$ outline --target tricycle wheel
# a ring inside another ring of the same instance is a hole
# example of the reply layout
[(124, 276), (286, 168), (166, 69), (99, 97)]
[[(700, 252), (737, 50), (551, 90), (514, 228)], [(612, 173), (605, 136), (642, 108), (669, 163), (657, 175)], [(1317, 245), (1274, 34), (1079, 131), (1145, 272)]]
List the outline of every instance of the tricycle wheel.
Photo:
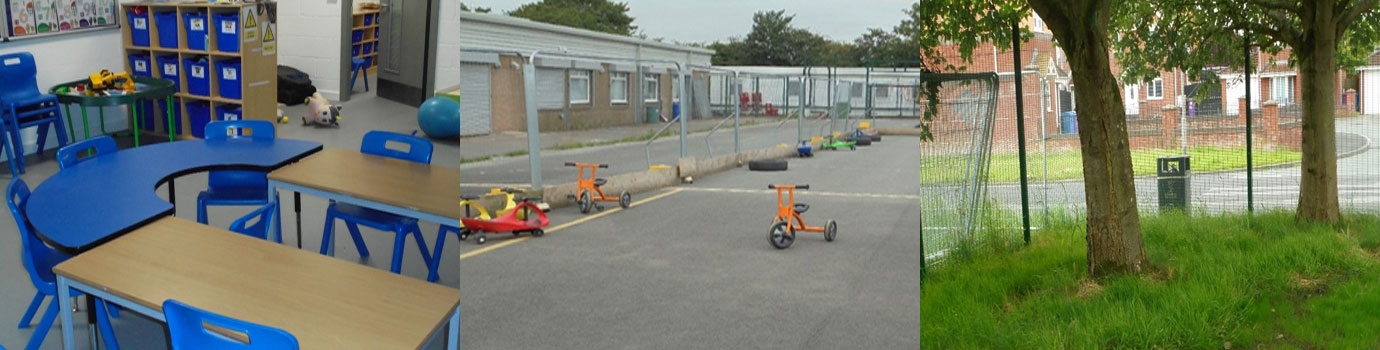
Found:
[(462, 229), (458, 234), (459, 240), (464, 241), (469, 237), (470, 233), (467, 229)]
[(517, 236), (519, 236), (521, 232), (519, 231), (512, 231), (511, 234), (516, 237)]
[(826, 225), (824, 234), (827, 241), (831, 242), (835, 240), (837, 232), (837, 226), (835, 220), (829, 220)]
[(856, 150), (856, 146), (854, 145), (850, 145), (850, 150)]
[(619, 200), (618, 204), (619, 202), (620, 207), (624, 208), (628, 208), (631, 203), (631, 193), (625, 191), (620, 194)]
[(476, 243), (481, 245), (487, 242), (486, 235), (481, 232), (480, 232), (476, 234)]
[(588, 214), (593, 207), (592, 203), (592, 199), (588, 190), (581, 192), (578, 198), (577, 202), (580, 212), (584, 214)]
[(794, 240), (794, 231), (787, 221), (779, 221), (774, 224), (771, 227), (769, 238), (771, 245), (778, 249), (785, 249), (791, 246)]
[(531, 231), (532, 236), (538, 237), (542, 237), (544, 234), (544, 230), (540, 229), (536, 229), (536, 230)]

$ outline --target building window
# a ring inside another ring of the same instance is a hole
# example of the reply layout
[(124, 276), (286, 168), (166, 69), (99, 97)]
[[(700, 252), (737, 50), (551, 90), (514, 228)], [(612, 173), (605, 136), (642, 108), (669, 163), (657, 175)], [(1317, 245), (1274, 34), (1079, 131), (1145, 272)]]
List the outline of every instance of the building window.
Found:
[(1147, 92), (1146, 90), (1148, 100), (1154, 100), (1163, 99), (1164, 96), (1163, 91), (1163, 78), (1157, 78), (1147, 84)]
[(680, 80), (678, 75), (673, 75), (671, 81), (672, 87), (671, 87), (673, 98), (673, 102), (679, 102), (680, 100), (681, 91), (685, 88), (680, 84)]
[(873, 96), (875, 98), (888, 98), (890, 93), (890, 88), (887, 86), (875, 86)]
[(610, 80), (610, 102), (614, 104), (624, 104), (628, 103), (628, 73), (612, 73)]
[(659, 80), (659, 76), (654, 74), (649, 74), (644, 76), (644, 80), (642, 88), (644, 100), (646, 102), (658, 102), (660, 93)]
[(586, 70), (571, 70), (569, 74), (569, 91), (570, 99), (572, 104), (587, 104), (591, 102), (592, 93), (590, 80), (591, 72)]
[(1294, 76), (1283, 76), (1271, 78), (1271, 99), (1276, 102), (1282, 105), (1292, 104), (1294, 100)]
[(1032, 12), (1032, 31), (1037, 32), (1042, 32), (1044, 27), (1042, 19), (1036, 14)]
[(788, 96), (792, 96), (792, 97), (800, 95), (802, 90), (802, 83), (797, 80), (787, 80), (787, 92)]
[(849, 87), (850, 94), (849, 94), (851, 98), (859, 98), (863, 97), (863, 91), (864, 93), (863, 85), (854, 83), (855, 84), (850, 84), (850, 89)]

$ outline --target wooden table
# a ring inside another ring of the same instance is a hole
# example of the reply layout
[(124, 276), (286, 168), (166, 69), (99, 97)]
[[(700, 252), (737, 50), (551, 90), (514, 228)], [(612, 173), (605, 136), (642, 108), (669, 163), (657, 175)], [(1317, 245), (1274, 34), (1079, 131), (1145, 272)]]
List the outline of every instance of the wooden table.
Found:
[[(270, 194), (280, 190), (290, 190), (395, 214), (455, 227), (461, 227), (462, 210), (460, 204), (460, 170), (339, 149), (326, 149), (313, 156), (271, 172), (268, 176)], [(281, 233), (276, 230), (277, 225), (269, 224), (269, 239), (276, 239)]]
[(161, 304), (171, 298), (214, 313), (285, 330), (297, 337), (302, 349), (417, 349), (448, 323), (448, 349), (458, 349), (459, 325), (459, 290), (426, 282), (284, 246), (178, 218), (166, 217), (60, 264), (54, 270), (58, 277), (65, 349), (74, 349), (69, 287), (163, 321)]

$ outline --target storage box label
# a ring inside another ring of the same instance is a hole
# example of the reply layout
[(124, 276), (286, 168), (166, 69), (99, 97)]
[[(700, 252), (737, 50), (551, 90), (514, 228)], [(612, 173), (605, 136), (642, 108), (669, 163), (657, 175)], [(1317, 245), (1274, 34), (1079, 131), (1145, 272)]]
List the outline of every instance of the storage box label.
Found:
[(237, 21), (233, 20), (222, 20), (221, 23), (221, 32), (227, 34), (237, 34)]
[(205, 31), (205, 26), (204, 19), (199, 18), (195, 18), (190, 20), (190, 26), (191, 30), (196, 31)]
[(237, 80), (237, 69), (233, 68), (222, 68), (222, 77), (227, 80)]
[(205, 72), (204, 67), (197, 66), (193, 66), (191, 70), (191, 75), (196, 78), (205, 78)]
[(134, 18), (133, 21), (133, 26), (135, 29), (142, 30), (147, 30), (147, 20), (144, 18)]
[(177, 74), (177, 65), (175, 64), (164, 64), (163, 67), (163, 75), (166, 76), (176, 76)]

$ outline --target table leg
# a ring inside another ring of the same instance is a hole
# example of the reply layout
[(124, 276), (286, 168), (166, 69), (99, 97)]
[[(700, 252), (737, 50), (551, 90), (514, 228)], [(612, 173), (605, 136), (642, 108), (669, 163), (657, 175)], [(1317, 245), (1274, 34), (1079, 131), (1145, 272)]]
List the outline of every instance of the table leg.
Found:
[(178, 132), (178, 128), (175, 128), (173, 106), (173, 100), (172, 96), (167, 96), (165, 101), (166, 109), (167, 121), (169, 137), (169, 142), (174, 142)]
[(79, 108), (81, 108), (83, 122), (84, 130), (84, 139), (90, 139), (90, 132), (87, 107), (83, 105)]
[(99, 349), (98, 345), (99, 335), (97, 328), (98, 323), (96, 313), (97, 310), (94, 296), (87, 294), (85, 298), (87, 324), (89, 339), (88, 337), (92, 349)]
[(168, 182), (168, 186), (169, 202), (173, 205), (174, 211), (174, 217), (175, 215), (176, 206), (175, 187), (175, 180), (171, 179)]
[(459, 350), (460, 330), (460, 308), (458, 304), (449, 322), (448, 339), (447, 350)]
[[(104, 110), (104, 106), (98, 106), (98, 114), (100, 122), (100, 128), (103, 135), (109, 134), (105, 127)], [(134, 126), (137, 128), (137, 125)]]
[(69, 104), (64, 104), (64, 107), (67, 120), (67, 125), (69, 128), (69, 133), (70, 139), (75, 140), (76, 138), (74, 130), (74, 126), (70, 109), (71, 105)]
[(268, 233), (266, 236), (267, 239), (275, 242), (281, 241), (282, 234), (280, 231), (280, 213), (282, 209), (280, 201), (277, 195), (277, 187), (274, 181), (270, 180), (268, 183), (268, 191), (267, 195), (271, 203), (274, 204), (279, 205), (275, 211), (269, 216), (269, 221), (265, 229)]
[[(140, 146), (140, 139), (139, 141), (140, 134), (139, 130), (137, 126), (139, 111), (138, 105), (140, 101), (136, 100), (133, 105), (134, 110), (134, 114), (132, 118), (135, 126), (133, 129), (134, 142), (136, 148)], [(171, 181), (170, 183), (170, 189), (171, 187)]]
[(301, 207), (301, 197), (300, 192), (294, 191), (294, 207), (296, 227), (297, 243), (298, 249), (302, 249), (302, 230)]
[(63, 346), (64, 350), (74, 350), (75, 346), (73, 320), (73, 316), (70, 292), (67, 278), (60, 275), (57, 278), (57, 282), (58, 295), (56, 300), (59, 304), (60, 317)]

